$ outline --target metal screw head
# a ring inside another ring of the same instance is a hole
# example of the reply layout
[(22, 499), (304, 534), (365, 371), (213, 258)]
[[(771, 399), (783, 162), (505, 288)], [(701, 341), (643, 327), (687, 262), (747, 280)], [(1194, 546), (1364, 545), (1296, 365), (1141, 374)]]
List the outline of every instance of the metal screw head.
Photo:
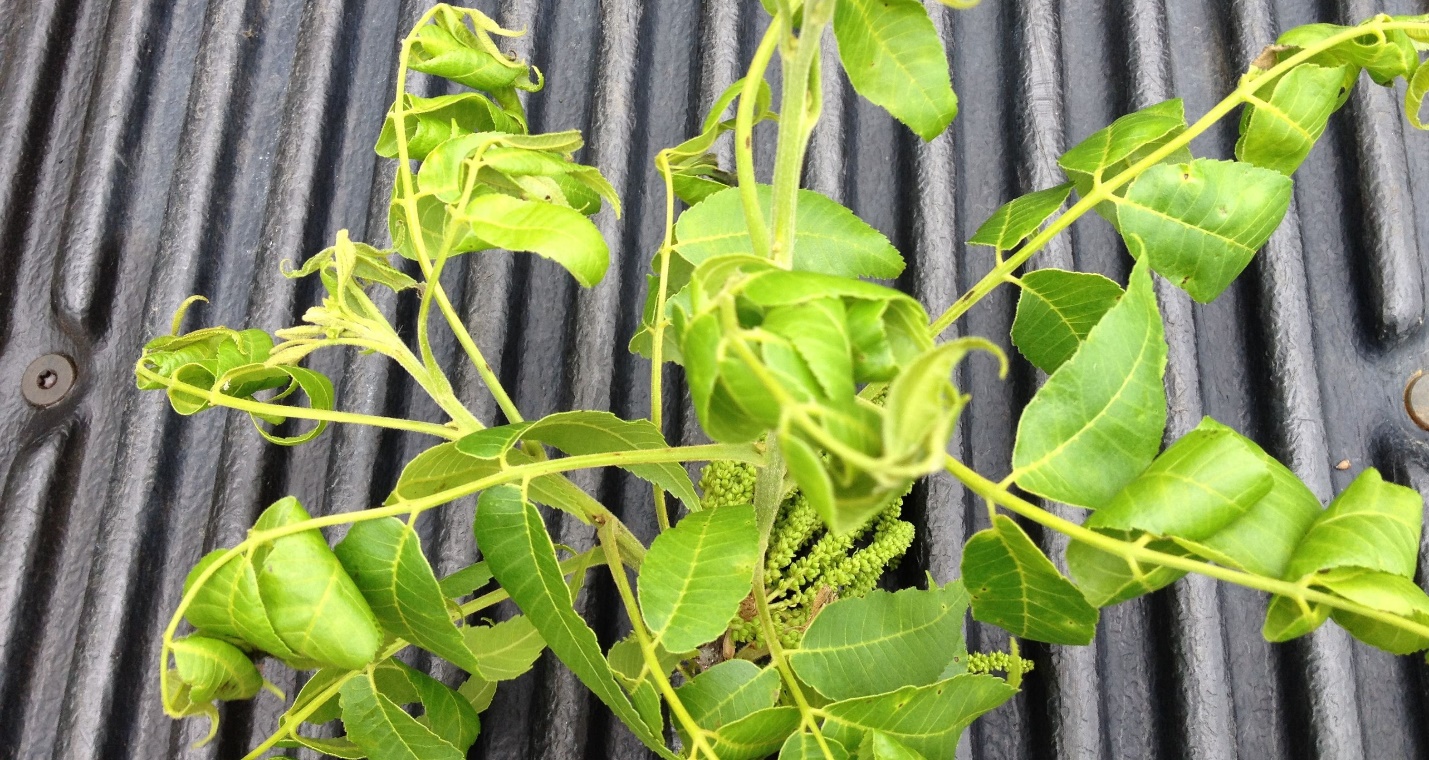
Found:
[(71, 360), (63, 354), (54, 353), (41, 356), (31, 362), (22, 375), (21, 384), (22, 395), (31, 404), (40, 407), (52, 406), (65, 398), (73, 387), (77, 376), (76, 368)]

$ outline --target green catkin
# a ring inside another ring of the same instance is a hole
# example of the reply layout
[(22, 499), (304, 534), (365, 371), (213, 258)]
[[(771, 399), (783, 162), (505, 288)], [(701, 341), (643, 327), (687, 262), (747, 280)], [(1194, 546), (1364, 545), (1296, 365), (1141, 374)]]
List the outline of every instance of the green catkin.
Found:
[[(977, 652), (968, 654), (967, 670), (968, 674), (988, 674), (994, 672), (1009, 672), (1012, 667), (1014, 661), (1011, 655), (1005, 652), (996, 651), (987, 653)], [(1032, 671), (1035, 665), (1033, 661), (1023, 658), (1019, 658), (1021, 662), (1021, 672), (1025, 674)]]
[[(814, 613), (833, 599), (864, 596), (875, 588), (880, 577), (904, 556), (914, 539), (915, 526), (901, 519), (901, 497), (861, 529), (839, 537), (828, 532), (817, 512), (797, 490), (782, 502), (771, 532), (765, 567), (765, 587), (769, 590), (771, 610), (782, 645), (796, 648)], [(702, 508), (751, 503), (757, 471), (753, 466), (739, 462), (719, 461), (708, 464), (701, 473)], [(730, 639), (737, 645), (761, 645), (762, 634), (757, 620), (736, 618), (730, 626)]]
[(754, 466), (743, 462), (722, 460), (710, 462), (703, 468), (699, 484), (703, 494), (701, 501), (702, 510), (726, 506), (752, 503), (757, 470)]

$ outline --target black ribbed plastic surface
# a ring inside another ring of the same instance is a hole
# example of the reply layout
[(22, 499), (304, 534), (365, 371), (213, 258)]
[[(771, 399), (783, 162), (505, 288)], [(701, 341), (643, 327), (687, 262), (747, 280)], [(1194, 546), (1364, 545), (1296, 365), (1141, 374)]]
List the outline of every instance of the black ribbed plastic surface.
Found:
[[(206, 549), (236, 543), (264, 504), (291, 492), (320, 514), (378, 503), (402, 466), (430, 440), (341, 427), (294, 451), (263, 444), (243, 415), (215, 411), (180, 419), (159, 394), (135, 392), (130, 368), (144, 339), (167, 330), (170, 312), (190, 292), (210, 297), (189, 322), (280, 328), (314, 300), (312, 284), (281, 279), (277, 266), (324, 248), (339, 228), (382, 243), (390, 167), (370, 150), (391, 97), (396, 42), (426, 3), (367, 0), (9, 0), (0, 29), (0, 759), (235, 758), (267, 734), (282, 707), (271, 695), (227, 710), (219, 741), (192, 751), (205, 722), (165, 719), (156, 690), (157, 643), (188, 569)], [(1171, 436), (1210, 414), (1249, 433), (1286, 461), (1326, 500), (1369, 464), (1429, 491), (1429, 436), (1409, 424), (1398, 397), (1409, 374), (1428, 363), (1424, 290), (1429, 223), (1429, 137), (1405, 127), (1394, 94), (1364, 84), (1300, 172), (1289, 218), (1235, 288), (1205, 308), (1160, 283), (1170, 345)], [(826, 74), (824, 121), (811, 152), (807, 183), (847, 204), (893, 239), (911, 262), (902, 284), (937, 312), (992, 265), (990, 253), (960, 243), (1004, 199), (1062, 181), (1054, 162), (1061, 150), (1122, 113), (1176, 95), (1194, 118), (1212, 105), (1278, 29), (1315, 20), (1354, 21), (1378, 11), (1429, 12), (1426, 0), (1182, 0), (987, 0), (974, 11), (937, 11), (964, 109), (948, 133), (927, 146)], [(495, 16), (532, 33), (514, 43), (549, 75), (549, 88), (530, 99), (533, 130), (584, 129), (586, 161), (601, 166), (625, 198), (626, 218), (600, 217), (616, 262), (599, 288), (581, 292), (561, 269), (535, 257), (467, 256), (448, 265), (448, 282), (478, 339), (529, 417), (578, 406), (643, 416), (649, 367), (623, 349), (639, 314), (644, 268), (660, 237), (663, 208), (651, 156), (694, 130), (704, 103), (740, 74), (763, 22), (754, 0), (503, 0)], [(975, 725), (960, 756), (975, 758), (1387, 759), (1429, 757), (1429, 673), (1421, 662), (1374, 653), (1329, 626), (1303, 642), (1274, 647), (1260, 640), (1261, 595), (1190, 578), (1155, 596), (1107, 610), (1093, 647), (1031, 649), (1038, 666), (1018, 699)], [(473, 756), (551, 758), (643, 757), (638, 746), (549, 654), (532, 674), (501, 688)], [(961, 383), (975, 395), (954, 446), (990, 475), (1006, 473), (1016, 412), (1039, 380), (1025, 363), (1004, 383), (986, 362), (970, 365)], [(954, 576), (963, 539), (987, 518), (953, 481), (937, 477), (909, 502), (923, 529), (903, 576)], [(381, 361), (330, 354), (316, 359), (353, 410), (439, 418), (436, 408)], [(1129, 262), (1110, 226), (1090, 218), (1035, 260), (1124, 276)], [(61, 404), (40, 411), (21, 399), (20, 377), (33, 358), (53, 351), (74, 357), (79, 384)], [(473, 559), (470, 503), (423, 518), (425, 540), (443, 573)], [(583, 479), (644, 534), (653, 529), (646, 488), (612, 477)], [(970, 314), (960, 329), (1006, 341), (1015, 295), (1004, 288)], [(619, 633), (608, 584), (593, 582), (584, 605), (605, 637)], [(1227, 156), (1235, 137), (1229, 124), (1194, 145), (1199, 154)], [(461, 370), (458, 383), (484, 420), (493, 416), (473, 371)], [(591, 536), (561, 524), (556, 540), (588, 546)], [(670, 432), (689, 441), (698, 435), (688, 410)], [(1000, 646), (1000, 636), (972, 627), (974, 646)], [(271, 663), (264, 672), (286, 690), (298, 683)], [(437, 350), (460, 367), (454, 343), (442, 336)]]

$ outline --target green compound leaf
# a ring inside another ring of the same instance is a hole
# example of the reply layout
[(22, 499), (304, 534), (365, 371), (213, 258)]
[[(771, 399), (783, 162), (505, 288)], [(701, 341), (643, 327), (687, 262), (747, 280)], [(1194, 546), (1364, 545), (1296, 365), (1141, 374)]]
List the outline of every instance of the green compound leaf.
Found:
[(1414, 575), (1423, 520), (1423, 500), (1416, 491), (1384, 481), (1375, 468), (1364, 470), (1318, 517), (1300, 543), (1291, 560), (1285, 578), (1296, 581), (1317, 571), (1351, 566), (1375, 570), (1408, 578)]
[[(373, 611), (334, 554), (319, 529), (310, 529), (281, 537), (255, 550), (253, 555), (260, 595), (275, 632), (288, 648), (300, 657), (322, 664), (353, 670), (362, 668), (374, 660), (382, 639)], [(295, 498), (285, 497), (267, 508), (255, 523), (254, 532), (262, 532), (307, 520), (311, 517)]]
[(1011, 332), (1012, 342), (1033, 365), (1050, 374), (1072, 357), (1095, 325), (1121, 299), (1123, 288), (1101, 275), (1053, 269), (1045, 269), (1027, 273), (1020, 278), (1021, 292)]
[(1415, 128), (1422, 130), (1429, 130), (1429, 126), (1420, 118), (1424, 99), (1429, 89), (1429, 62), (1419, 64), (1411, 78), (1405, 94), (1404, 107), (1408, 119)]
[(737, 614), (741, 601), (749, 595), (755, 563), (758, 559), (759, 539), (753, 508), (744, 504), (688, 514), (673, 528), (662, 533), (653, 541), (640, 570), (638, 592), (642, 614), (656, 641), (670, 651), (679, 652), (691, 650), (718, 637)]
[(1134, 267), (1127, 292), (1090, 332), (1082, 347), (1049, 378), (1025, 409), (1019, 422), (1013, 457), (1015, 482), (1026, 490), (1051, 499), (1092, 508), (1104, 505), (1151, 462), (1159, 448), (1166, 417), (1166, 400), (1162, 380), (1167, 354), (1164, 332), (1147, 265), (1143, 262)]
[[(904, 260), (886, 237), (843, 206), (823, 195), (809, 190), (799, 190), (796, 210), (793, 270), (851, 277), (895, 278), (904, 270)], [(726, 254), (751, 254), (753, 250), (738, 188), (728, 188), (712, 195), (680, 216), (675, 228), (678, 254), (695, 266), (709, 259)], [(760, 184), (757, 189), (765, 218), (772, 218), (772, 187)]]
[(455, 220), (468, 226), (471, 233), (490, 247), (534, 253), (556, 262), (572, 274), (582, 286), (591, 287), (600, 282), (609, 266), (610, 251), (599, 230), (585, 215), (568, 207), (539, 201), (525, 200), (499, 194), (478, 196), (453, 216)]
[(777, 751), (800, 725), (801, 719), (799, 708), (792, 706), (778, 706), (760, 710), (722, 726), (709, 739), (714, 754), (721, 760), (762, 760)]
[[(288, 661), (296, 659), (296, 655), (275, 632), (262, 603), (255, 569), (249, 558), (240, 556), (230, 560), (218, 568), (197, 593), (185, 612), (185, 617), (200, 633), (258, 649)], [(220, 549), (205, 555), (188, 574), (183, 587), (186, 595), (201, 574), (228, 551)]]
[[(418, 455), (404, 468), (392, 493), (383, 503), (389, 505), (424, 498), (472, 483), (500, 473), (502, 465), (496, 460), (475, 458), (459, 451), (454, 441), (432, 447)], [(596, 504), (593, 498), (564, 478), (552, 474), (533, 478), (530, 483), (530, 496), (533, 501), (565, 511), (583, 522), (590, 522), (586, 516), (589, 508)], [(507, 463), (513, 466), (528, 463), (532, 460), (521, 452), (513, 451), (507, 455)]]
[(968, 243), (993, 247), (999, 251), (1011, 250), (1039, 228), (1065, 203), (1073, 187), (1072, 183), (1066, 183), (1055, 187), (1038, 191), (1013, 199), (996, 210), (978, 229)]
[(1012, 519), (998, 514), (992, 527), (975, 534), (964, 547), (962, 566), (963, 580), (971, 597), (973, 617), (977, 620), (999, 626), (1015, 636), (1056, 644), (1083, 645), (1091, 643), (1100, 613), (1088, 603), (1080, 590), (1063, 576), (1052, 563)]
[(1215, 423), (1197, 428), (1179, 439), (1108, 504), (1100, 509), (1086, 521), (1086, 527), (1144, 531), (1159, 536), (1170, 536), (1199, 542), (1219, 532), (1242, 517), (1271, 489), (1272, 479), (1267, 466), (1234, 432)]
[[(1429, 624), (1429, 596), (1409, 578), (1382, 572), (1352, 568), (1340, 568), (1316, 576), (1316, 584), (1340, 596), (1365, 606), (1415, 621), (1421, 624)], [(1429, 648), (1429, 637), (1418, 635), (1367, 616), (1334, 608), (1329, 614), (1336, 622), (1361, 641), (1394, 654), (1404, 655)]]
[(1273, 578), (1282, 578), (1297, 545), (1324, 508), (1306, 485), (1284, 465), (1268, 455), (1255, 443), (1210, 418), (1204, 418), (1196, 430), (1226, 430), (1264, 464), (1271, 478), (1271, 487), (1246, 514), (1212, 535), (1199, 540), (1193, 548), (1197, 554), (1222, 564)]
[[(774, 706), (780, 693), (781, 681), (777, 670), (771, 667), (762, 668), (747, 660), (735, 659), (718, 663), (675, 690), (676, 694), (696, 724), (705, 730), (713, 730), (758, 711)], [(677, 726), (685, 746), (691, 743), (682, 726)]]
[(1284, 596), (1272, 596), (1261, 633), (1268, 642), (1285, 642), (1312, 632), (1329, 618), (1330, 608), (1320, 604), (1304, 605), (1297, 601)]
[[(467, 700), (449, 687), (424, 673), (393, 659), (378, 667), (378, 683), (383, 688), (396, 687), (386, 695), (395, 702), (416, 702), (423, 706), (426, 714), (417, 720), (432, 728), (436, 734), (462, 751), (468, 749), (475, 741), (480, 732), (479, 716)], [(405, 698), (398, 698), (397, 693), (406, 693)]]
[[(456, 442), (457, 450), (469, 456), (481, 459), (498, 459), (507, 455), (519, 441), (537, 441), (551, 445), (569, 455), (583, 455), (636, 450), (666, 449), (670, 446), (656, 427), (648, 420), (627, 421), (605, 411), (573, 411), (557, 413), (533, 422), (525, 422), (489, 428), (469, 434)], [(623, 465), (628, 471), (674, 494), (692, 510), (698, 510), (699, 497), (685, 469), (677, 463)]]
[(555, 550), (540, 514), (522, 498), (520, 490), (511, 486), (499, 486), (483, 492), (478, 502), (475, 530), (478, 542), (496, 579), (533, 623), (556, 656), (650, 748), (666, 758), (676, 758), (646, 725), (641, 714), (621, 689), (609, 664), (602, 654), (596, 636), (572, 606), (571, 595), (557, 561)]
[[(612, 451), (660, 449), (670, 446), (658, 429), (648, 420), (624, 420), (609, 412), (597, 411), (575, 411), (553, 414), (533, 423), (522, 436), (523, 440), (536, 440), (553, 446), (569, 455), (601, 454)], [(621, 468), (674, 494), (692, 511), (699, 508), (699, 497), (685, 468), (677, 463), (626, 465)]]
[[(1176, 442), (1109, 503), (1086, 521), (1086, 526), (1117, 538), (1148, 541), (1148, 548), (1181, 556), (1196, 556), (1222, 565), (1279, 578), (1295, 547), (1321, 510), (1319, 503), (1299, 479), (1242, 435), (1208, 417), (1199, 426)], [(1185, 573), (1161, 567), (1138, 565), (1077, 542), (1068, 549), (1068, 564), (1090, 601), (1099, 607), (1114, 604), (1168, 585)]]
[(343, 682), (352, 675), (351, 671), (328, 667), (317, 670), (308, 678), (290, 706), (279, 719), (284, 724), (291, 722), (293, 716), (313, 705), (316, 700), (323, 699), (303, 721), (307, 723), (318, 725), (340, 718), (340, 702), (338, 694), (334, 692), (329, 696), (322, 696), (328, 689)]
[[(1069, 570), (1088, 602), (1099, 608), (1113, 605), (1163, 588), (1184, 576), (1187, 572), (1160, 566), (1143, 566), (1075, 541), (1067, 549), (1067, 562)], [(1191, 552), (1180, 544), (1169, 539), (1147, 541), (1146, 548), (1175, 556), (1191, 556)], [(1143, 533), (1103, 529), (1098, 532), (1126, 542), (1132, 542), (1143, 538)]]
[(1237, 162), (1198, 159), (1187, 164), (1161, 165), (1146, 170), (1132, 183), (1124, 198), (1116, 200), (1119, 227), (1133, 256), (1147, 259), (1152, 268), (1202, 303), (1213, 301), (1241, 272), (1282, 221), (1290, 201), (1293, 181), (1278, 172)]
[(1235, 147), (1236, 159), (1289, 176), (1301, 165), (1325, 130), (1330, 117), (1343, 103), (1358, 71), (1348, 67), (1326, 67), (1303, 63), (1257, 92), (1255, 101), (1248, 105), (1241, 121), (1240, 136)]
[(932, 140), (944, 131), (957, 114), (958, 104), (952, 88), (945, 51), (937, 32), (922, 3), (917, 0), (838, 0), (833, 21), (839, 55), (850, 83), (861, 96), (882, 107), (926, 141)]
[(817, 739), (810, 733), (802, 731), (790, 736), (785, 742), (779, 752), (778, 760), (848, 760), (849, 754), (842, 744), (825, 736), (824, 741), (829, 750), (829, 755), (825, 754)]
[(174, 641), (171, 647), (178, 676), (189, 688), (189, 698), (195, 702), (239, 700), (253, 698), (261, 688), (263, 679), (250, 659), (234, 646), (226, 642), (200, 635), (193, 635)]
[(967, 594), (958, 582), (929, 590), (907, 589), (892, 594), (878, 589), (861, 598), (842, 599), (824, 608), (807, 630), (800, 648), (789, 655), (790, 663), (798, 677), (828, 699), (838, 700), (879, 694), (903, 687), (933, 684), (952, 658), (965, 653), (961, 626), (967, 606)]
[(346, 760), (361, 760), (368, 757), (366, 751), (354, 743), (344, 737), (333, 739), (310, 737), (294, 734), (290, 738), (282, 740), (273, 745), (276, 748), (307, 748), (326, 756), (330, 756)]
[(481, 674), (479, 660), (464, 642), (462, 633), (452, 621), (445, 596), (421, 548), (420, 538), (408, 524), (396, 518), (356, 522), (335, 549), (337, 557), (354, 581), (385, 630), (451, 662), (472, 674)]
[(465, 752), (436, 733), (428, 726), (412, 717), (380, 689), (372, 671), (367, 671), (347, 681), (341, 688), (342, 719), (349, 739), (371, 757), (383, 760), (463, 760)]
[(476, 562), (441, 579), (439, 583), (442, 594), (449, 599), (459, 599), (469, 595), (488, 584), (493, 579), (485, 562)]
[(519, 677), (529, 671), (546, 647), (545, 642), (528, 617), (519, 615), (491, 625), (476, 625), (461, 629), (466, 645), (476, 656), (480, 664), (480, 673), (483, 678), (493, 681), (510, 680)]
[(846, 746), (859, 746), (867, 732), (878, 731), (887, 734), (914, 751), (931, 758), (949, 758), (954, 756), (958, 740), (962, 732), (973, 720), (1009, 700), (1018, 691), (1000, 678), (983, 675), (962, 675), (926, 686), (901, 688), (890, 693), (835, 702), (822, 708), (826, 716), (823, 727), (824, 735)]
[[(1089, 195), (1097, 181), (1114, 177), (1173, 140), (1187, 129), (1183, 101), (1175, 98), (1118, 118), (1111, 124), (1089, 136), (1060, 157), (1058, 163), (1082, 197)], [(1101, 203), (1095, 210), (1116, 225), (1115, 207), (1110, 203)], [(1163, 163), (1189, 161), (1192, 157), (1188, 150), (1183, 148), (1163, 159)]]

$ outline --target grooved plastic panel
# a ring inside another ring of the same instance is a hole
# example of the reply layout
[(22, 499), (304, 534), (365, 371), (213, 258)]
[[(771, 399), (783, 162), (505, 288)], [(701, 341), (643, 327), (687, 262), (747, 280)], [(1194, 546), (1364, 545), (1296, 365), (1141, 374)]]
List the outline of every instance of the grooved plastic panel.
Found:
[[(0, 27), (0, 759), (236, 758), (267, 734), (283, 706), (270, 695), (226, 708), (219, 740), (194, 750), (205, 721), (172, 722), (161, 714), (155, 674), (159, 638), (187, 571), (206, 549), (236, 543), (264, 505), (292, 492), (316, 514), (360, 509), (381, 501), (403, 464), (431, 442), (416, 436), (338, 427), (291, 451), (262, 443), (245, 416), (217, 411), (181, 419), (160, 394), (136, 392), (130, 370), (145, 339), (168, 330), (171, 311), (191, 292), (209, 296), (187, 323), (281, 328), (315, 300), (313, 283), (282, 279), (277, 267), (319, 251), (341, 230), (383, 244), (391, 167), (371, 151), (392, 92), (397, 41), (427, 3), (373, 0), (8, 0)], [(1183, 433), (1207, 413), (1254, 436), (1328, 500), (1367, 465), (1429, 493), (1429, 437), (1406, 419), (1399, 396), (1410, 373), (1429, 363), (1424, 297), (1429, 223), (1429, 138), (1404, 124), (1395, 94), (1363, 83), (1303, 168), (1287, 220), (1235, 287), (1209, 307), (1159, 284), (1169, 343), (1170, 436)], [(847, 204), (893, 239), (911, 263), (899, 284), (939, 311), (993, 265), (989, 251), (961, 243), (1003, 200), (1062, 181), (1054, 162), (1062, 150), (1122, 113), (1177, 95), (1194, 119), (1216, 102), (1277, 30), (1312, 21), (1354, 21), (1378, 11), (1429, 12), (1419, 0), (1158, 0), (987, 0), (970, 12), (934, 7), (964, 109), (947, 134), (925, 145), (826, 72), (824, 116), (809, 157), (807, 184)], [(626, 217), (598, 217), (616, 255), (605, 282), (585, 292), (552, 263), (529, 256), (466, 256), (450, 263), (445, 280), (478, 339), (528, 417), (577, 406), (644, 415), (649, 366), (623, 348), (640, 315), (644, 269), (660, 238), (664, 205), (651, 157), (694, 131), (709, 100), (740, 74), (764, 22), (753, 0), (504, 0), (489, 13), (530, 33), (511, 44), (545, 71), (550, 85), (529, 99), (533, 130), (583, 129), (589, 142), (582, 159), (603, 169), (625, 198)], [(1260, 639), (1262, 595), (1189, 578), (1154, 596), (1107, 610), (1092, 647), (1027, 647), (1038, 665), (1021, 696), (973, 726), (959, 756), (990, 760), (1160, 758), (1378, 760), (1429, 757), (1429, 674), (1421, 661), (1375, 653), (1330, 627), (1289, 646)], [(473, 758), (642, 758), (644, 751), (549, 654), (531, 674), (500, 688)], [(967, 364), (960, 384), (974, 395), (953, 446), (992, 476), (1006, 474), (1017, 414), (1040, 380), (1021, 360), (1007, 382), (986, 361)], [(982, 505), (939, 476), (915, 490), (907, 508), (921, 528), (901, 579), (954, 576), (963, 539), (987, 521)], [(347, 409), (440, 420), (437, 408), (388, 364), (330, 352), (313, 363), (334, 378)], [(1125, 276), (1130, 262), (1110, 226), (1083, 219), (1034, 262)], [(469, 500), (422, 518), (423, 540), (443, 573), (474, 559)], [(19, 378), (34, 358), (54, 351), (74, 358), (79, 383), (59, 405), (39, 410), (22, 400)], [(580, 478), (645, 536), (653, 530), (646, 488), (618, 476)], [(969, 314), (958, 329), (1006, 341), (1016, 295), (1004, 287)], [(460, 393), (485, 420), (496, 410), (449, 336), (437, 330), (436, 351), (454, 367)], [(623, 629), (609, 585), (593, 578), (582, 605), (608, 642)], [(672, 438), (698, 439), (676, 372), (668, 387)], [(1228, 156), (1235, 124), (1213, 128), (1193, 146), (1199, 155)], [(590, 533), (555, 517), (556, 541), (588, 547)], [(1001, 634), (970, 626), (973, 647), (1002, 647)], [(292, 694), (299, 682), (270, 662), (264, 674)], [(410, 325), (416, 304), (395, 297), (386, 305)]]

